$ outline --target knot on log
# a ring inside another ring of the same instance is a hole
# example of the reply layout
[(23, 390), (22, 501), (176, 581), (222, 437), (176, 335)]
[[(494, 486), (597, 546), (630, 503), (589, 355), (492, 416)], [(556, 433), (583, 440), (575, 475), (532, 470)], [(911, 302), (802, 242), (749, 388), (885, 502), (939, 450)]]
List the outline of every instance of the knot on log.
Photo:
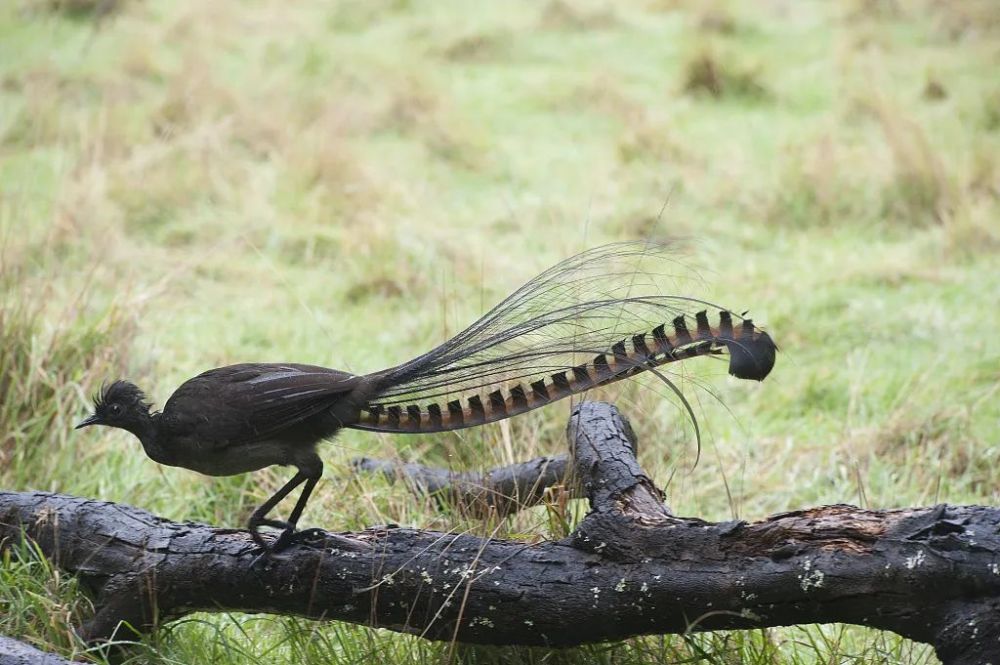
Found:
[(576, 473), (588, 497), (593, 512), (618, 511), (632, 518), (656, 521), (671, 516), (663, 502), (664, 494), (644, 472), (638, 463), (636, 437), (628, 420), (612, 405), (600, 402), (582, 402), (574, 407), (570, 417), (567, 432), (571, 447)]
[(567, 428), (575, 473), (590, 503), (591, 511), (569, 538), (572, 546), (618, 560), (646, 558), (641, 539), (637, 540), (634, 528), (660, 527), (672, 520), (669, 509), (664, 503), (664, 494), (643, 471), (637, 460), (637, 440), (629, 421), (612, 405), (600, 402), (582, 402), (573, 408)]

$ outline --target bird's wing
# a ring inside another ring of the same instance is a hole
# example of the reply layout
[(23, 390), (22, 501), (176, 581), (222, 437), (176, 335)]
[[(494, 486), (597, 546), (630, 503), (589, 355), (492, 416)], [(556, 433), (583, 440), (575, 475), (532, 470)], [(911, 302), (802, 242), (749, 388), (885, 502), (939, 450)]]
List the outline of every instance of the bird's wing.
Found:
[(323, 367), (297, 364), (239, 364), (209, 370), (191, 379), (178, 388), (165, 405), (163, 413), (176, 429), (182, 429), (201, 439), (204, 444), (216, 447), (265, 439), (290, 428), (328, 409), (356, 386), (357, 376)]

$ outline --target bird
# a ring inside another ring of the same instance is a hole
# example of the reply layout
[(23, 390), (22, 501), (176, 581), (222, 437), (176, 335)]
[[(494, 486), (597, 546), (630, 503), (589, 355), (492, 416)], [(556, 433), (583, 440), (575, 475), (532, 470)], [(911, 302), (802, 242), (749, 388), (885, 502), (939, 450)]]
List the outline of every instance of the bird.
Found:
[[(661, 293), (662, 268), (676, 266), (671, 245), (632, 240), (593, 248), (562, 261), (523, 285), (475, 322), (435, 348), (403, 364), (368, 374), (357, 374), (315, 365), (292, 363), (243, 363), (210, 369), (182, 383), (156, 412), (142, 390), (131, 381), (117, 380), (104, 386), (94, 398), (93, 413), (75, 428), (100, 425), (123, 429), (134, 435), (152, 461), (213, 476), (242, 474), (274, 465), (294, 466), (296, 474), (250, 515), (247, 526), (254, 542), (266, 552), (277, 552), (294, 542), (298, 522), (324, 469), (316, 446), (345, 428), (394, 433), (433, 433), (478, 426), (519, 415), (593, 388), (648, 372), (665, 382), (680, 399), (698, 430), (694, 413), (681, 391), (663, 372), (665, 365), (699, 357), (729, 356), (728, 373), (740, 379), (762, 381), (774, 366), (777, 348), (770, 335), (744, 316), (700, 299)], [(299, 486), (303, 488), (286, 521), (267, 517), (278, 504)], [(260, 534), (263, 526), (281, 530), (271, 543)]]

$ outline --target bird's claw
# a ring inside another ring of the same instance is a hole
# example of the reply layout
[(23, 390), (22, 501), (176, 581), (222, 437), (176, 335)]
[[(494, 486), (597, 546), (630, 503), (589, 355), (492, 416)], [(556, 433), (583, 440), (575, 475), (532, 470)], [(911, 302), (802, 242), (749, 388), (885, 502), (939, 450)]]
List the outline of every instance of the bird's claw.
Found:
[(290, 527), (283, 530), (278, 537), (273, 543), (270, 548), (272, 553), (277, 553), (285, 549), (294, 543), (296, 535), (294, 527)]
[(337, 544), (340, 548), (352, 551), (361, 551), (365, 549), (362, 543), (331, 533), (319, 528), (312, 528), (296, 531), (294, 526), (288, 525), (282, 531), (276, 539), (270, 543), (264, 540), (257, 531), (251, 531), (254, 542), (260, 547), (260, 551), (250, 564), (251, 568), (274, 555), (283, 551), (294, 545), (303, 544)]
[(285, 549), (293, 545), (301, 544), (320, 541), (325, 541), (328, 535), (326, 531), (318, 528), (313, 528), (297, 531), (293, 527), (283, 531), (271, 547), (272, 552), (277, 552)]

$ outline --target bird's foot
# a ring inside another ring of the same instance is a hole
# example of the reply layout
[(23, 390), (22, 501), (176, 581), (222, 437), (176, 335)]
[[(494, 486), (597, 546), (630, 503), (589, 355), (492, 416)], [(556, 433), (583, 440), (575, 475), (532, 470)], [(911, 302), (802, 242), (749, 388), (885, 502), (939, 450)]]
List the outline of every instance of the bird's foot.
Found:
[(271, 553), (277, 553), (282, 551), (296, 542), (297, 538), (297, 533), (294, 527), (290, 527), (283, 530), (275, 541), (271, 544)]
[(331, 534), (323, 529), (317, 528), (313, 528), (297, 531), (293, 527), (283, 531), (275, 542), (271, 546), (271, 552), (278, 552), (294, 545), (305, 544), (324, 544), (331, 538)]
[[(282, 523), (285, 527), (276, 539), (270, 542), (264, 540), (257, 529), (251, 529), (251, 536), (261, 550), (249, 565), (252, 567), (293, 546), (302, 544), (316, 546), (330, 547), (348, 551), (364, 551), (368, 549), (364, 542), (345, 537), (317, 528), (313, 528), (297, 531), (294, 526), (286, 523)], [(278, 526), (269, 522), (268, 526)]]
[(289, 526), (282, 531), (278, 537), (272, 542), (266, 542), (256, 530), (252, 530), (251, 533), (254, 541), (260, 550), (250, 564), (251, 569), (263, 561), (269, 560), (273, 555), (277, 554), (296, 542), (298, 542), (298, 534), (293, 527)]
[(256, 518), (252, 517), (248, 525), (248, 529), (253, 540), (261, 548), (267, 550), (271, 547), (262, 537), (260, 531), (261, 527), (265, 526), (286, 531), (294, 531), (296, 525), (284, 521), (265, 518)]

